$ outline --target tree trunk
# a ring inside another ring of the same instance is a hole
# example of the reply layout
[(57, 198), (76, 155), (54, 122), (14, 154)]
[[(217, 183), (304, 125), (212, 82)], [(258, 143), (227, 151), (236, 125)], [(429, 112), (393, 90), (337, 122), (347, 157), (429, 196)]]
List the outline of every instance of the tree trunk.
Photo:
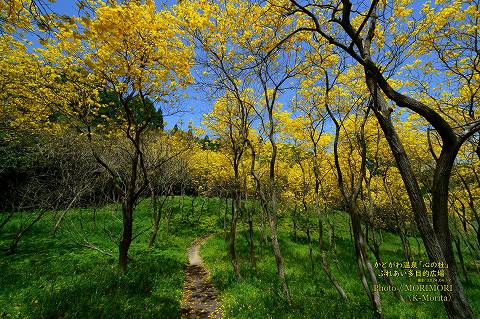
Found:
[(57, 222), (55, 224), (53, 231), (53, 237), (55, 237), (57, 231), (66, 214), (69, 210), (76, 200), (79, 194), (78, 192), (75, 196), (64, 211), (61, 215)]
[(94, 227), (94, 231), (96, 231), (97, 227), (96, 211), (96, 206), (93, 210), (93, 217)]
[[(448, 196), (449, 182), (453, 165), (457, 152), (456, 148), (447, 146), (444, 142), (441, 153), (437, 161), (432, 186), (432, 198), (433, 226), (435, 231), (445, 258), (448, 264), (449, 271), (452, 272), (453, 284), (453, 290), (460, 290), (463, 294), (463, 288), (457, 275), (456, 274), (456, 265), (452, 245), (451, 233), (449, 228), (448, 217)], [(459, 286), (454, 286), (459, 284)]]
[(288, 287), (285, 276), (285, 268), (283, 258), (281, 252), (280, 247), (277, 236), (277, 232), (276, 217), (271, 214), (268, 214), (271, 234), (271, 241), (277, 267), (277, 271), (282, 289), (284, 295), (288, 303), (291, 303), (291, 300)]
[(171, 219), (173, 211), (172, 212), (172, 207), (169, 207), (166, 211), (166, 234), (169, 234), (170, 232)]
[(209, 199), (208, 197), (203, 199), (201, 207), (199, 213), (197, 217), (197, 222), (201, 222), (200, 221), (203, 215), (203, 211), (205, 207), (206, 202), (207, 203), (207, 207), (206, 209), (208, 212), (209, 204)]
[(329, 224), (330, 232), (331, 230), (329, 243), (332, 251), (333, 257), (333, 259), (336, 265), (338, 270), (340, 269), (339, 264), (338, 256), (337, 256), (336, 237), (337, 239), (335, 232), (335, 225), (327, 219), (327, 223)]
[(224, 239), (227, 240), (227, 221), (228, 203), (228, 197), (226, 197), (225, 200), (225, 207), (224, 214), (223, 223)]
[(261, 209), (260, 216), (260, 222), (261, 242), (262, 246), (266, 246), (268, 243), (268, 237), (266, 232), (265, 221), (265, 212), (262, 210)]
[(274, 252), (278, 274), (283, 292), (286, 299), (289, 304), (291, 303), (291, 299), (285, 276), (285, 269), (284, 262), (277, 236), (277, 205), (275, 175), (275, 166), (277, 154), (277, 146), (274, 139), (273, 122), (272, 112), (269, 114), (271, 126), (269, 134), (269, 138), (272, 149), (272, 156), (270, 160), (269, 177), (270, 202), (271, 211), (267, 210), (267, 216), (269, 220), (271, 234), (272, 246)]
[(297, 220), (296, 216), (297, 210), (297, 206), (296, 204), (292, 215), (293, 228), (294, 236), (294, 240), (296, 243), (297, 239)]
[(311, 264), (312, 271), (314, 271), (314, 265), (313, 252), (310, 233), (310, 228), (307, 226), (306, 232), (307, 238), (308, 247), (309, 251), (309, 256)]
[(262, 209), (268, 220), (271, 233), (271, 241), (277, 267), (277, 272), (284, 296), (289, 304), (291, 304), (291, 300), (287, 283), (285, 277), (285, 267), (277, 236), (277, 228), (276, 221), (277, 217), (276, 212), (276, 207), (275, 178), (275, 174), (276, 146), (273, 136), (273, 131), (271, 131), (269, 136), (272, 147), (272, 157), (270, 161), (269, 184), (269, 192), (270, 198), (267, 198), (263, 190), (261, 181), (255, 171), (255, 162), (256, 160), (255, 149), (249, 141), (248, 143), (252, 152), (251, 169), (251, 173), (254, 179), (256, 190), (260, 198)]
[(42, 212), (38, 213), (36, 217), (32, 219), (30, 223), (24, 227), (20, 226), (21, 228), (18, 230), (13, 239), (8, 250), (7, 249), (6, 255), (11, 255), (15, 253), (17, 248), (20, 241), (27, 231), (43, 217), (45, 213), (45, 211), (40, 211)]
[[(375, 229), (371, 228), (370, 234), (371, 232), (372, 234), (372, 242), (370, 245), (368, 233), (368, 227), (367, 229), (367, 236), (366, 234), (367, 243), (371, 251), (372, 251), (379, 266), (380, 270), (384, 271), (385, 269), (383, 266), (383, 261), (381, 257), (380, 250), (380, 243), (377, 241), (375, 233)], [(396, 288), (396, 287), (392, 280), (390, 276), (383, 276), (384, 281), (392, 288)], [(404, 302), (404, 300), (400, 293), (399, 289), (393, 289), (394, 293), (398, 299)]]
[(319, 215), (318, 225), (319, 231), (319, 236), (318, 241), (320, 253), (322, 267), (327, 276), (336, 289), (340, 296), (343, 300), (347, 300), (347, 296), (343, 289), (340, 285), (338, 281), (331, 271), (328, 261), (326, 253), (324, 247), (323, 228), (323, 224)]
[[(432, 227), (430, 223), (426, 207), (416, 178), (413, 172), (412, 166), (401, 141), (389, 117), (384, 114), (381, 110), (386, 109), (384, 98), (379, 98), (380, 94), (377, 95), (377, 103), (382, 103), (385, 105), (374, 109), (375, 114), (395, 159), (398, 168), (407, 191), (412, 207), (416, 223), (428, 254), (430, 261), (435, 262), (448, 262), (442, 248), (448, 246), (445, 239), (442, 239), (442, 245), (438, 239), (437, 233)], [(448, 283), (452, 284), (452, 291), (440, 291), (445, 298), (444, 304), (447, 314), (451, 319), (458, 318), (474, 319), (473, 312), (468, 302), (454, 266), (445, 269), (445, 278)], [(444, 221), (437, 218), (436, 226), (438, 230), (444, 229)], [(445, 191), (444, 186), (438, 186), (436, 192), (438, 194)], [(444, 205), (441, 203), (434, 206), (436, 207)], [(373, 93), (377, 89), (369, 89)]]
[(185, 221), (184, 207), (185, 201), (185, 196), (184, 187), (182, 184), (181, 189), (181, 199), (180, 197), (181, 202), (180, 207), (181, 205), (180, 209), (181, 211), (182, 221)]
[(159, 226), (160, 218), (154, 220), (152, 233), (149, 240), (148, 248), (151, 249), (151, 248), (154, 244), (155, 243), (159, 228)]
[(253, 221), (252, 216), (250, 213), (248, 222), (249, 228), (249, 250), (250, 260), (253, 268), (254, 267), (255, 268), (256, 267), (256, 263), (254, 247), (254, 238)]
[(468, 272), (466, 268), (464, 260), (463, 255), (461, 248), (461, 242), (459, 237), (453, 239), (456, 247), (459, 259), (460, 264), (467, 284), (470, 283), (469, 277), (468, 276)]
[(232, 200), (233, 204), (231, 224), (229, 243), (229, 252), (231, 259), (232, 266), (237, 279), (242, 279), (238, 263), (235, 246), (236, 234), (238, 214), (240, 207), (240, 200), (239, 196), (240, 194), (237, 190), (235, 193), (235, 198)]
[(379, 291), (375, 289), (370, 289), (366, 278), (366, 273), (368, 273), (372, 287), (378, 287), (378, 282), (369, 258), (367, 253), (365, 239), (361, 225), (359, 211), (355, 203), (350, 203), (349, 208), (351, 217), (352, 229), (354, 240), (355, 250), (357, 257), (357, 263), (359, 267), (360, 276), (366, 292), (369, 297), (375, 311), (376, 317), (383, 318)]
[[(470, 187), (461, 174), (460, 173), (458, 174), (467, 193), (469, 198), (468, 203), (469, 206), (473, 216), (474, 216), (478, 226), (476, 228), (472, 226), (472, 227), (476, 233), (477, 242), (479, 249), (480, 247), (480, 217), (476, 208), (474, 198)], [(463, 221), (464, 229), (466, 232), (466, 221), (465, 210), (463, 210)], [(474, 174), (475, 172), (475, 177), (477, 178), (477, 182), (479, 181), (475, 170), (473, 169)]]
[(133, 229), (133, 204), (128, 201), (122, 205), (123, 223), (123, 227), (119, 245), (119, 264), (120, 270), (123, 274), (127, 269), (128, 257), (128, 251), (130, 247), (132, 241)]

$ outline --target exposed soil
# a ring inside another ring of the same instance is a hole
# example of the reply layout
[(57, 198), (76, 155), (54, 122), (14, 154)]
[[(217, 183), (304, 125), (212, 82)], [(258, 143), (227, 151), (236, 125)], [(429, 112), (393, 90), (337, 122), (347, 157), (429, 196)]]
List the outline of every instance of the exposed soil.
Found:
[(208, 281), (208, 273), (204, 266), (200, 253), (200, 245), (208, 238), (199, 238), (193, 242), (192, 246), (189, 248), (188, 253), (189, 264), (186, 268), (185, 272), (184, 295), (180, 312), (180, 318), (186, 318), (218, 319), (222, 318), (222, 314), (217, 291), (213, 285)]

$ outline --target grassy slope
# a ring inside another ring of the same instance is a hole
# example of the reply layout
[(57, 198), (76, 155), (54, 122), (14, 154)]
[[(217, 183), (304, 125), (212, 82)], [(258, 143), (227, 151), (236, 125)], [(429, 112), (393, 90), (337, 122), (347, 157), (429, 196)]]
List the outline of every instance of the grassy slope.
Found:
[[(133, 259), (126, 275), (119, 275), (117, 268), (116, 249), (104, 227), (114, 234), (120, 234), (121, 214), (113, 205), (98, 209), (95, 229), (92, 209), (76, 209), (67, 213), (62, 229), (54, 239), (51, 235), (53, 214), (49, 214), (30, 231), (20, 243), (17, 254), (5, 257), (0, 251), (0, 317), (27, 318), (177, 318), (182, 294), (183, 270), (186, 259), (185, 251), (193, 239), (206, 233), (217, 232), (222, 228), (223, 199), (219, 208), (217, 199), (204, 206), (209, 211), (200, 217), (201, 198), (195, 201), (195, 212), (189, 223), (182, 222), (179, 210), (179, 197), (172, 204), (175, 212), (169, 235), (162, 226), (156, 246), (150, 251), (147, 247), (150, 231), (150, 214), (147, 200), (141, 203), (135, 213), (135, 234), (145, 230), (132, 245), (130, 255)], [(223, 237), (217, 235), (204, 244), (201, 253), (211, 271), (213, 281), (219, 287), (227, 318), (372, 318), (372, 312), (368, 301), (357, 278), (348, 228), (348, 220), (346, 214), (335, 214), (338, 254), (340, 270), (332, 263), (332, 268), (350, 298), (347, 303), (340, 302), (336, 292), (331, 286), (319, 265), (318, 249), (314, 241), (315, 268), (312, 272), (305, 238), (293, 242), (287, 223), (280, 227), (280, 240), (287, 267), (287, 277), (294, 303), (292, 308), (287, 307), (277, 286), (275, 261), (269, 248), (258, 246), (258, 232), (256, 244), (257, 268), (253, 269), (249, 265), (246, 241), (242, 230), (238, 235), (238, 248), (244, 280), (238, 283), (234, 278)], [(391, 293), (387, 292), (381, 294), (386, 318), (445, 318), (441, 303), (427, 303), (405, 304), (398, 302)], [(386, 241), (382, 246), (383, 258), (387, 261), (402, 260), (399, 238), (392, 234), (385, 234)], [(476, 285), (467, 287), (467, 292), (476, 313), (480, 314), (480, 279), (477, 272), (472, 269), (471, 274)], [(14, 222), (0, 232), (0, 249), (6, 248), (20, 219), (17, 217)], [(81, 247), (74, 243), (87, 239), (102, 249), (113, 253), (115, 257), (110, 257), (88, 248)], [(191, 199), (185, 198), (185, 211), (190, 211)]]
[[(338, 212), (333, 218), (336, 222), (337, 245), (339, 264), (338, 270), (329, 255), (332, 269), (348, 295), (349, 302), (341, 302), (336, 291), (327, 279), (320, 265), (317, 238), (312, 238), (314, 247), (315, 270), (312, 270), (305, 238), (300, 238), (297, 242), (293, 241), (290, 230), (285, 226), (280, 227), (280, 239), (282, 252), (285, 259), (287, 278), (293, 300), (293, 308), (288, 308), (280, 293), (276, 278), (276, 268), (273, 255), (269, 248), (256, 247), (257, 268), (253, 269), (249, 263), (247, 242), (242, 233), (238, 237), (238, 251), (240, 258), (241, 270), (244, 280), (238, 283), (234, 278), (229, 259), (225, 254), (219, 254), (218, 251), (226, 251), (225, 241), (219, 236), (212, 238), (202, 248), (201, 253), (211, 273), (212, 279), (221, 292), (226, 318), (372, 318), (374, 313), (359, 281), (348, 229), (348, 215)], [(430, 302), (404, 303), (398, 301), (391, 292), (381, 292), (384, 313), (386, 318), (445, 318), (442, 302)], [(385, 243), (381, 246), (383, 261), (402, 261), (401, 243), (397, 235), (386, 233)], [(480, 314), (480, 278), (473, 269), (470, 273), (475, 282), (473, 286), (465, 287), (476, 314)], [(414, 283), (414, 280), (396, 280), (396, 284), (405, 283)], [(415, 260), (426, 260), (426, 257), (416, 257)]]
[[(62, 229), (54, 239), (51, 235), (53, 214), (48, 215), (31, 229), (20, 243), (17, 254), (5, 257), (0, 251), (0, 317), (19, 318), (177, 318), (182, 295), (183, 275), (183, 267), (187, 261), (185, 251), (195, 237), (210, 232), (216, 221), (211, 218), (204, 218), (201, 223), (183, 223), (177, 213), (172, 223), (170, 234), (166, 234), (163, 226), (153, 250), (148, 250), (149, 229), (141, 235), (132, 243), (130, 255), (133, 259), (126, 274), (120, 276), (117, 265), (117, 249), (104, 227), (116, 235), (120, 233), (121, 213), (112, 206), (97, 209), (96, 230), (93, 225), (93, 209), (78, 209), (69, 211), (64, 221)], [(134, 235), (151, 226), (148, 204), (145, 200), (139, 206), (135, 213)], [(17, 217), (14, 221), (0, 232), (0, 249), (6, 248), (10, 241), (15, 227), (21, 220)], [(112, 252), (115, 257), (110, 257), (89, 248), (85, 248), (73, 243), (87, 239), (103, 250)], [(174, 200), (174, 211), (178, 211), (178, 200)], [(190, 207), (190, 198), (185, 200), (186, 209)], [(213, 213), (215, 206), (213, 200), (210, 208)], [(83, 218), (83, 231), (80, 222), (80, 214)], [(197, 212), (201, 203), (198, 199)]]

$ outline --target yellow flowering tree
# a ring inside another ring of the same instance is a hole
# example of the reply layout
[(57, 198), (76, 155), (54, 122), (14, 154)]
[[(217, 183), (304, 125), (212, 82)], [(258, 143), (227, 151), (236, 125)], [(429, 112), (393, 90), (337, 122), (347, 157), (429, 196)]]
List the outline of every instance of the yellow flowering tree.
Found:
[[(166, 106), (174, 99), (174, 94), (178, 87), (185, 86), (191, 79), (189, 71), (192, 64), (192, 49), (187, 45), (173, 12), (165, 10), (158, 10), (153, 1), (120, 3), (115, 1), (103, 2), (98, 0), (95, 4), (95, 14), (90, 18), (72, 18), (70, 22), (62, 24), (58, 29), (53, 40), (46, 44), (42, 52), (45, 62), (50, 68), (51, 76), (56, 80), (50, 87), (57, 97), (54, 103), (69, 118), (77, 120), (77, 124), (92, 144), (93, 155), (101, 166), (109, 172), (114, 182), (117, 194), (122, 203), (123, 229), (119, 244), (119, 263), (121, 271), (126, 271), (129, 247), (132, 241), (133, 210), (140, 195), (149, 185), (148, 171), (155, 170), (157, 164), (149, 165), (144, 153), (144, 137), (151, 128), (150, 124), (155, 116), (155, 108), (150, 104)], [(103, 157), (95, 144), (105, 136), (122, 142), (113, 143), (108, 147), (114, 149), (116, 145), (126, 152), (125, 156), (128, 160), (127, 170), (117, 167)], [(109, 103), (102, 103), (101, 96), (111, 95)], [(104, 109), (114, 110), (106, 113)]]

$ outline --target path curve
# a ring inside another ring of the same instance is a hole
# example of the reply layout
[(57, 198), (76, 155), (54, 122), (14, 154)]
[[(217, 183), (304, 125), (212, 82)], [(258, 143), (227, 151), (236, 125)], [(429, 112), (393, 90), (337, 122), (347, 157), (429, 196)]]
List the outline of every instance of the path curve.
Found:
[(195, 240), (188, 250), (188, 254), (189, 264), (186, 268), (185, 273), (184, 289), (184, 294), (179, 317), (187, 319), (222, 319), (222, 314), (218, 299), (218, 293), (214, 286), (210, 283), (208, 272), (203, 265), (203, 261), (200, 255), (200, 245), (210, 237), (203, 237)]

